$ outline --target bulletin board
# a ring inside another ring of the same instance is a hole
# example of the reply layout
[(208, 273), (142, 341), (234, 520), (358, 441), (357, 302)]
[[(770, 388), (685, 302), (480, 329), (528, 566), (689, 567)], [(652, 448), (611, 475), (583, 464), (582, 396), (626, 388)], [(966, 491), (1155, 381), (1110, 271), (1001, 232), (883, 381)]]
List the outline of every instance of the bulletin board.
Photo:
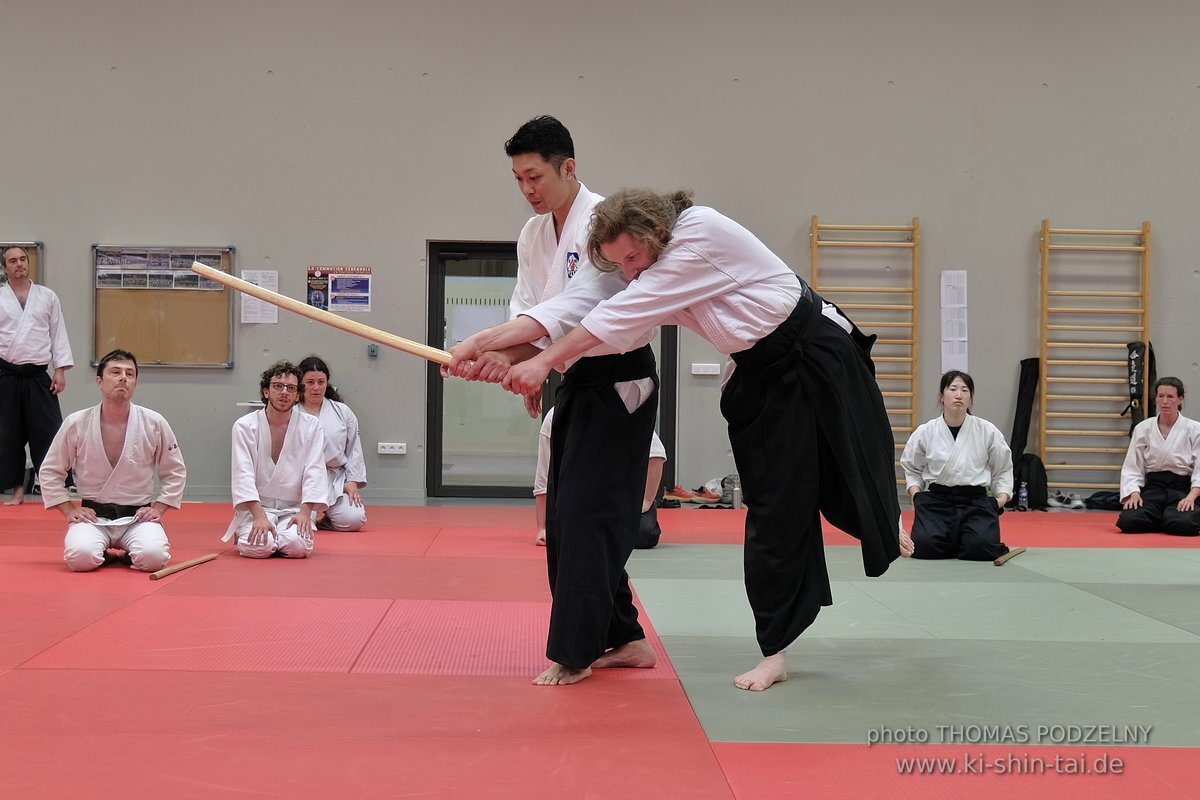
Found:
[[(19, 241), (0, 242), (0, 255), (9, 248), (15, 246), (24, 248), (28, 255), (29, 263), (29, 277), (32, 282), (41, 283), (42, 267), (44, 262), (43, 253), (43, 244), (39, 242)], [(7, 276), (0, 268), (0, 286), (7, 284)]]
[(193, 260), (232, 274), (234, 247), (160, 247), (97, 245), (92, 246), (92, 279), (95, 315), (92, 364), (113, 349), (126, 349), (136, 355), (140, 367), (232, 368), (233, 364), (233, 291), (190, 271)]

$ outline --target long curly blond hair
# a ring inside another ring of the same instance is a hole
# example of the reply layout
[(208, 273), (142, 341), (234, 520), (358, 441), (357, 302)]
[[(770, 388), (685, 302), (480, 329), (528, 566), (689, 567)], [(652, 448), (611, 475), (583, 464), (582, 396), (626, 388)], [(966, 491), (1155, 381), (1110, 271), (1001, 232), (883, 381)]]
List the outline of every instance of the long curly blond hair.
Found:
[(616, 271), (617, 265), (604, 257), (601, 246), (612, 242), (626, 232), (636, 241), (649, 247), (652, 256), (656, 259), (670, 240), (672, 231), (680, 213), (693, 205), (691, 190), (680, 190), (666, 195), (646, 189), (622, 189), (599, 203), (594, 210), (587, 248), (592, 263), (600, 270), (606, 272)]

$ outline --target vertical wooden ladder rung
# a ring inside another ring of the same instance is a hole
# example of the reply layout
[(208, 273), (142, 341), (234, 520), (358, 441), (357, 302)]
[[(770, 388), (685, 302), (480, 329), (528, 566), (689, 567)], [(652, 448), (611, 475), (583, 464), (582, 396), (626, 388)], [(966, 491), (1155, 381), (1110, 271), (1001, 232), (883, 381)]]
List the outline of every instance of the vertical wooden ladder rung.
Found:
[[(919, 304), (920, 224), (917, 217), (912, 218), (911, 225), (835, 224), (820, 222), (817, 215), (812, 215), (810, 228), (811, 284), (819, 294), (849, 295), (847, 303), (839, 303), (839, 307), (851, 314), (860, 329), (881, 334), (876, 343), (883, 347), (902, 348), (898, 352), (911, 354), (906, 356), (876, 355), (873, 360), (882, 368), (895, 363), (903, 372), (878, 372), (876, 379), (885, 397), (908, 398), (907, 407), (886, 409), (889, 417), (898, 420), (906, 418), (910, 425), (892, 427), (894, 436), (911, 433), (916, 424), (914, 409), (919, 407), (918, 388), (915, 382), (918, 376)], [(848, 281), (824, 280), (821, 259), (822, 248), (863, 248), (908, 250), (911, 260), (907, 286), (895, 284), (885, 275), (863, 281), (857, 273)], [(861, 302), (865, 300), (887, 300), (889, 295), (902, 302)]]
[[(1037, 448), (1048, 470), (1059, 472), (1118, 471), (1126, 450), (1114, 441), (1111, 446), (1070, 445), (1066, 439), (1128, 439), (1128, 423), (1113, 408), (1112, 412), (1077, 410), (1101, 403), (1128, 404), (1128, 360), (1113, 353), (1097, 353), (1102, 358), (1074, 358), (1068, 351), (1123, 351), (1129, 339), (1145, 340), (1150, 329), (1149, 262), (1151, 247), (1149, 221), (1134, 229), (1051, 228), (1048, 218), (1042, 220), (1040, 240), (1040, 361), (1043, 375), (1038, 385), (1038, 419)], [(1052, 464), (1047, 454), (1088, 454), (1111, 462), (1107, 464)], [(1100, 424), (1101, 419), (1119, 425), (1123, 430), (1052, 429), (1048, 426), (1062, 420), (1077, 420), (1076, 425)], [(1050, 487), (1111, 488), (1108, 484), (1050, 482)], [(1099, 377), (1120, 369), (1123, 377)], [(1140, 396), (1146, 400), (1145, 369)], [(1082, 324), (1088, 317), (1107, 324)], [(1120, 333), (1125, 341), (1110, 341)], [(1114, 255), (1089, 257), (1088, 253)], [(1066, 357), (1049, 357), (1052, 351)], [(1087, 369), (1088, 375), (1071, 374)], [(1095, 388), (1101, 394), (1085, 394)], [(1076, 306), (1068, 298), (1080, 301)]]

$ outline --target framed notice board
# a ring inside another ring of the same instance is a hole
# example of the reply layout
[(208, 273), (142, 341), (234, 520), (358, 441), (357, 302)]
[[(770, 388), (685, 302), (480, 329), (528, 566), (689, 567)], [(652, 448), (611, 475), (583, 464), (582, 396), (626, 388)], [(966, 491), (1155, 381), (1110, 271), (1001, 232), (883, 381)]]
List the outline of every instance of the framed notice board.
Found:
[[(35, 283), (40, 283), (43, 273), (42, 266), (44, 262), (43, 253), (43, 244), (40, 242), (18, 241), (0, 242), (0, 254), (12, 247), (22, 247), (28, 255), (29, 279)], [(7, 284), (7, 276), (0, 268), (0, 286)]]
[(93, 365), (108, 351), (119, 348), (133, 352), (141, 367), (231, 368), (233, 364), (233, 291), (190, 271), (193, 260), (232, 274), (234, 247), (160, 247), (97, 245), (92, 246), (94, 309)]

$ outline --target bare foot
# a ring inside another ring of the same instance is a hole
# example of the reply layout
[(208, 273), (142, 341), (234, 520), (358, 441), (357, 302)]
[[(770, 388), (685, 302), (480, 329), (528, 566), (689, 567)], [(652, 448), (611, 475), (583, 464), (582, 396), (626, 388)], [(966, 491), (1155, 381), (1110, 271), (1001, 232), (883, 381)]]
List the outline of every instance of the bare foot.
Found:
[(573, 684), (583, 680), (591, 675), (591, 668), (578, 669), (566, 667), (553, 662), (550, 667), (532, 681), (533, 685), (552, 686)]
[(605, 653), (592, 664), (592, 669), (603, 668), (651, 668), (655, 666), (657, 657), (645, 638), (633, 641), (612, 649)]
[(12, 497), (4, 502), (4, 505), (10, 506), (14, 506), (23, 504), (25, 493), (23, 486), (19, 486), (14, 488)]
[(754, 669), (736, 677), (733, 682), (738, 688), (750, 691), (760, 692), (765, 690), (775, 683), (784, 681), (788, 678), (785, 669), (785, 654), (782, 652), (766, 657)]
[(909, 534), (901, 528), (899, 532), (899, 543), (901, 556), (904, 558), (910, 558), (913, 554), (915, 550), (914, 542)]
[(540, 531), (537, 535), (535, 539), (535, 545), (541, 547), (546, 546), (546, 536), (545, 531)]

